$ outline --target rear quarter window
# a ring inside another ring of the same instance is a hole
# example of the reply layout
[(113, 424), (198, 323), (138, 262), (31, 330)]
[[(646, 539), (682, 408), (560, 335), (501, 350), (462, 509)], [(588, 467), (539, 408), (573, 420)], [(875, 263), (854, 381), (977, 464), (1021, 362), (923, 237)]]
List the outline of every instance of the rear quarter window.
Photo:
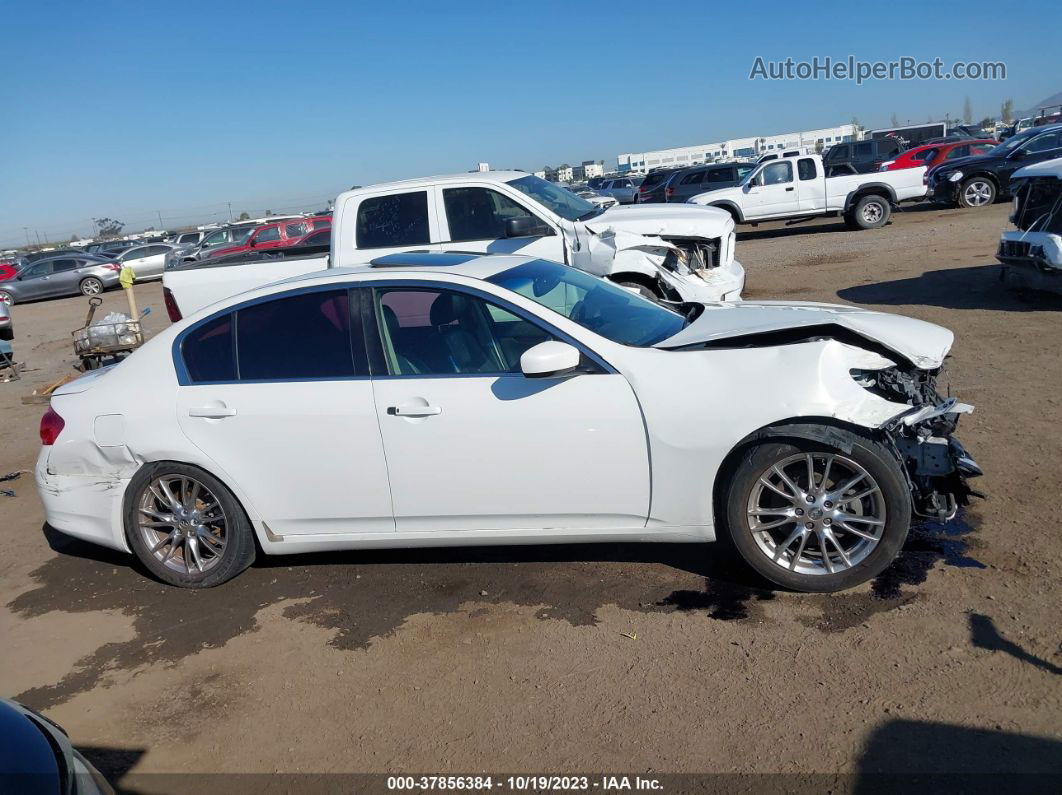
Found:
[(414, 192), (367, 198), (359, 205), (356, 223), (356, 244), (359, 249), (377, 248), (426, 244), (430, 242), (427, 191)]
[(235, 381), (236, 377), (236, 370), (233, 339), (233, 314), (225, 314), (193, 329), (187, 335), (181, 345), (181, 355), (190, 380), (194, 383)]

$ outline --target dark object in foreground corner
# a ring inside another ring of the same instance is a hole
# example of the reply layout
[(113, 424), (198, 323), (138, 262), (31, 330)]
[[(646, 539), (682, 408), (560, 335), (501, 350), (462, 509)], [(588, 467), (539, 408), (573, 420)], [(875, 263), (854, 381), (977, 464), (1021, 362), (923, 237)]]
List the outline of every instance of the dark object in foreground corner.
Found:
[(0, 790), (27, 795), (49, 794), (74, 795), (113, 795), (113, 790), (101, 774), (72, 745), (65, 732), (57, 725), (38, 713), (8, 699), (0, 699)]

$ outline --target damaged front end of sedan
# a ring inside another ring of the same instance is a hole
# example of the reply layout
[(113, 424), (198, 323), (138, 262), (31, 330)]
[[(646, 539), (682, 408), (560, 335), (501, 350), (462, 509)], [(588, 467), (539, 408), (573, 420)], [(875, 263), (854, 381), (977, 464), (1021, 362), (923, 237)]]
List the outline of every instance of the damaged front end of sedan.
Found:
[(908, 404), (912, 409), (885, 424), (881, 430), (884, 439), (901, 461), (911, 490), (913, 511), (918, 517), (943, 521), (951, 520), (961, 507), (967, 505), (972, 496), (981, 497), (985, 496), (969, 486), (968, 479), (982, 475), (981, 469), (954, 435), (961, 415), (972, 413), (973, 406), (939, 394), (936, 383), (941, 369), (926, 370), (911, 366), (898, 365), (876, 371), (852, 370), (851, 375), (861, 387), (891, 402)]

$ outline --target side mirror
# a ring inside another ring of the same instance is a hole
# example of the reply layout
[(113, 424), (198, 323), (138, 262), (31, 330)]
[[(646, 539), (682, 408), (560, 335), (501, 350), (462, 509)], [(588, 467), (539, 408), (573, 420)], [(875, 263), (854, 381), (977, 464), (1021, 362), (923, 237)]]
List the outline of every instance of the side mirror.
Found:
[(254, 239), (248, 239), (247, 243), (248, 247), (255, 247), (256, 243)]
[(505, 226), (505, 234), (506, 238), (513, 238), (539, 236), (545, 236), (554, 234), (553, 229), (533, 216), (522, 216), (506, 219)]
[(560, 377), (571, 374), (578, 368), (581, 358), (580, 353), (574, 346), (558, 341), (547, 341), (534, 346), (523, 353), (520, 360), (521, 370), (525, 377), (532, 378), (539, 378)]

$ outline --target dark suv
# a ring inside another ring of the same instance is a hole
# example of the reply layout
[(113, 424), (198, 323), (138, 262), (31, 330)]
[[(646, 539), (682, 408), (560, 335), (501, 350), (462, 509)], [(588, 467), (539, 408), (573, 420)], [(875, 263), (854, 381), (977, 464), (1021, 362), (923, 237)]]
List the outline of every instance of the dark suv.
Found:
[(881, 138), (839, 143), (831, 146), (824, 158), (824, 168), (827, 177), (859, 173), (870, 173), (878, 171), (883, 162), (894, 159), (906, 149), (900, 140), (894, 137)]
[(664, 188), (664, 202), (682, 203), (695, 196), (708, 191), (738, 185), (750, 171), (756, 167), (753, 163), (720, 163), (718, 164), (707, 164), (683, 169), (672, 174)]
[(668, 168), (659, 168), (650, 171), (645, 177), (639, 188), (637, 203), (661, 203), (666, 201), (665, 189), (671, 176), (684, 169)]
[(1037, 162), (1062, 157), (1062, 124), (1031, 128), (1015, 135), (981, 155), (951, 160), (931, 169), (926, 176), (929, 197), (935, 202), (964, 207), (990, 206), (997, 198), (1010, 196), (1010, 175), (1019, 168)]

